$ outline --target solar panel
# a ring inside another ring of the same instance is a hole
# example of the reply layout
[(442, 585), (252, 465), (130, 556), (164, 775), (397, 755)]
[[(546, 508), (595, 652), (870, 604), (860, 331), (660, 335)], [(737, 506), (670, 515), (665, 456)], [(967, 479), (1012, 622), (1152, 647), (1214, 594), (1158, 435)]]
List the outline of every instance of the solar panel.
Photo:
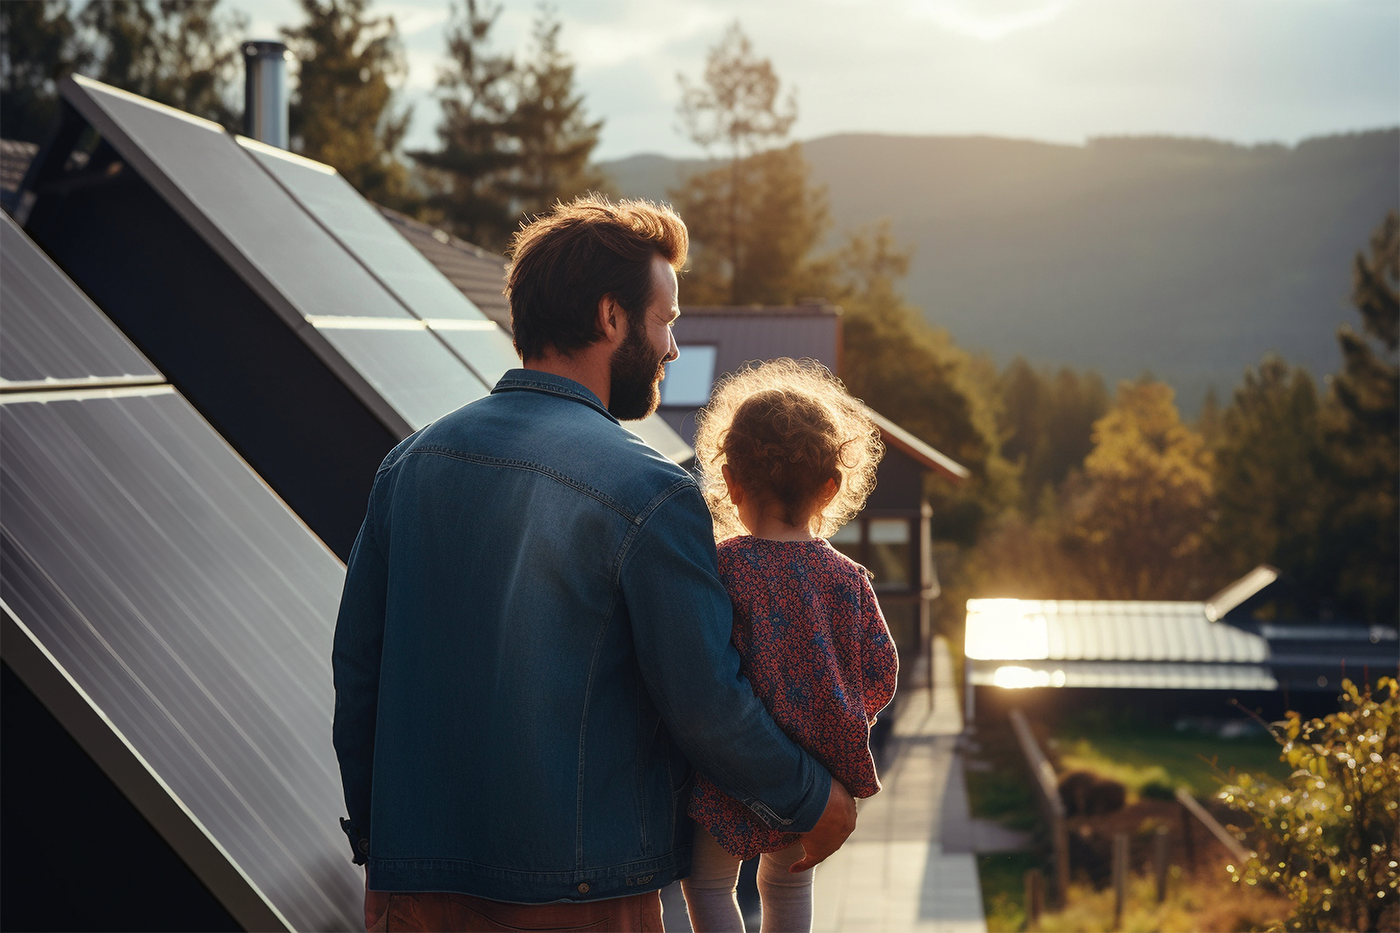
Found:
[(237, 140), (281, 184), (284, 189), (397, 297), (411, 314), (421, 319), (446, 342), (487, 386), (492, 386), (506, 370), (520, 365), (509, 337), (398, 232), (381, 214), (332, 168), (246, 138)]
[(0, 593), (3, 602), (5, 659), (247, 929), (351, 929), (361, 924), (362, 877), (350, 863), (336, 819), (343, 809), (329, 727), (334, 703), (328, 657), (344, 568), (172, 387), (154, 386), (10, 393), (0, 398)]
[(3, 311), (3, 338), (0, 342), (0, 386), (10, 389), (62, 385), (163, 382), (162, 376), (6, 214), (0, 213), (0, 307)]
[[(389, 332), (402, 325), (423, 326), (381, 278), (364, 265), (331, 230), (291, 197), (270, 171), (217, 125), (76, 75), (64, 83), (64, 96), (135, 169), (304, 340), (307, 336), (304, 322), (365, 318), (364, 326)], [(337, 330), (325, 339), (414, 429), (425, 425), (424, 411), (439, 415), (486, 393), (487, 385), (439, 341), (386, 338), (395, 351), (380, 352), (371, 338), (346, 337)], [(315, 195), (307, 198), (326, 212), (328, 221), (355, 220), (356, 211), (327, 196), (324, 175), (287, 160), (279, 169)], [(407, 288), (415, 276), (411, 273), (388, 276)], [(307, 184), (307, 173), (320, 176), (320, 184)], [(421, 282), (413, 294), (424, 295)]]

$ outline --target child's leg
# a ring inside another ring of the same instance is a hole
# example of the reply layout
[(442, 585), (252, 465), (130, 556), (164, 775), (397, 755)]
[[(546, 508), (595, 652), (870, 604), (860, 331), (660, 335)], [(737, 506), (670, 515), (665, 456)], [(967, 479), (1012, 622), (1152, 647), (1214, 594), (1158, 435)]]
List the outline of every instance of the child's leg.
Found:
[(694, 933), (743, 933), (744, 927), (735, 894), (741, 861), (727, 853), (705, 828), (697, 825), (694, 834), (691, 875), (682, 881), (682, 887)]
[(803, 849), (799, 842), (784, 849), (763, 854), (760, 861), (757, 878), (762, 907), (761, 933), (810, 933), (812, 926), (814, 868), (794, 875), (788, 869), (803, 856)]

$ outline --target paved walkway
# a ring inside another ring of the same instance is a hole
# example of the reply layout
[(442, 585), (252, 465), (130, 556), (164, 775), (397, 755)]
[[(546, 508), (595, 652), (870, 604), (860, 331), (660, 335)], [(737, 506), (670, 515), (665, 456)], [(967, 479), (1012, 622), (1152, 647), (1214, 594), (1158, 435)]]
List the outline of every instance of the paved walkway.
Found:
[(940, 639), (935, 643), (932, 705), (927, 688), (903, 697), (886, 759), (891, 763), (882, 773), (883, 792), (861, 803), (857, 830), (840, 851), (818, 867), (815, 888), (814, 932), (893, 933), (897, 931), (943, 931), (965, 933), (986, 931), (974, 850), (1011, 842), (997, 837), (994, 828), (971, 821), (957, 738), (963, 725), (946, 642)]

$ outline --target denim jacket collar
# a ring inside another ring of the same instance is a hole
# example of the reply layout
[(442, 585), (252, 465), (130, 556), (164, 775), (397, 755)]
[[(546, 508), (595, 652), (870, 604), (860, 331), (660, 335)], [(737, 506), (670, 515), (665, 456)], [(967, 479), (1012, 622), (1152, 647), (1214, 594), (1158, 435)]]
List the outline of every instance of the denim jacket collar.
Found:
[(507, 371), (497, 382), (490, 394), (521, 390), (542, 392), (582, 402), (592, 407), (615, 423), (620, 423), (593, 392), (577, 381), (545, 371), (522, 368), (515, 368)]

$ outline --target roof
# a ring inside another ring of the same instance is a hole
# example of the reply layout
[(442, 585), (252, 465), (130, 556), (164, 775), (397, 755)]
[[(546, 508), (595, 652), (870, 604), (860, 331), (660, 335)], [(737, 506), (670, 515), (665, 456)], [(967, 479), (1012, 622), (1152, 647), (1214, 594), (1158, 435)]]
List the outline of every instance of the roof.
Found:
[(1276, 690), (1284, 681), (1294, 688), (1323, 688), (1341, 670), (1383, 669), (1395, 662), (1397, 636), (1392, 628), (1345, 625), (1249, 625), (1212, 620), (1210, 602), (1182, 601), (969, 599), (965, 641), (969, 680), (974, 686), (1167, 689)]
[(680, 316), (672, 329), (678, 346), (712, 345), (716, 348), (715, 375), (737, 371), (744, 363), (785, 357), (816, 360), (833, 372), (840, 370), (841, 323), (839, 310), (829, 305), (724, 307), (682, 305)]
[(0, 205), (7, 211), (14, 211), (18, 192), (29, 166), (37, 154), (39, 147), (33, 143), (0, 139)]
[(0, 304), (4, 309), (4, 338), (0, 361), (0, 432), (6, 442), (0, 468), (0, 620), (4, 661), (245, 929), (347, 928), (353, 924), (362, 879), (344, 856), (344, 839), (331, 818), (341, 810), (335, 758), (327, 727), (335, 705), (328, 657), (344, 569), (338, 560), (46, 254), (10, 218), (0, 215)]
[(429, 224), (416, 220), (389, 208), (380, 206), (379, 210), (387, 220), (455, 286), (484, 313), (509, 333), (511, 328), (509, 306), (504, 294), (506, 261), (504, 257), (474, 245)]
[(966, 656), (976, 660), (1012, 660), (1258, 663), (1269, 657), (1265, 638), (1230, 625), (1209, 622), (1204, 602), (1166, 601), (972, 599), (967, 602)]
[(887, 447), (893, 447), (903, 452), (928, 470), (935, 472), (956, 483), (965, 480), (971, 476), (970, 470), (921, 440), (911, 433), (872, 409), (867, 409), (881, 432), (883, 440)]

